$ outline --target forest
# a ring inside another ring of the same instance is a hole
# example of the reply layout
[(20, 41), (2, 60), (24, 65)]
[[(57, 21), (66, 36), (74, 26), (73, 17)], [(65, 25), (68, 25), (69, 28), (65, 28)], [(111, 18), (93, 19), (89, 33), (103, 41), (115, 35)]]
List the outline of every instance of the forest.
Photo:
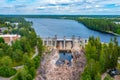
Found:
[[(37, 68), (39, 67), (40, 61), (42, 54), (43, 49), (42, 42), (41, 38), (37, 36), (34, 30), (31, 26), (32, 26), (31, 22), (26, 21), (23, 17), (0, 17), (0, 26), (4, 26), (3, 25), (6, 27), (9, 27), (8, 34), (17, 34), (21, 35), (21, 38), (14, 42), (13, 42), (11, 46), (5, 43), (4, 39), (2, 38), (0, 38), (0, 76), (5, 77), (7, 78), (12, 77), (11, 80), (33, 80), (35, 77)], [(14, 22), (18, 22), (19, 24), (17, 28), (15, 28), (9, 24), (5, 24), (5, 21)], [(39, 49), (38, 50), (38, 55), (36, 57), (32, 58), (32, 57), (36, 52), (35, 53), (35, 48)], [(22, 67), (18, 69), (17, 68), (17, 67)]]
[[(101, 80), (101, 75), (107, 71), (108, 69), (112, 69), (117, 67), (119, 66), (117, 62), (118, 58), (120, 55), (120, 46), (118, 46), (118, 42), (116, 38), (116, 36), (113, 40), (112, 38), (111, 41), (107, 44), (103, 44), (100, 42), (100, 38), (98, 37), (99, 38), (94, 38), (92, 35), (89, 39), (89, 41), (85, 48), (85, 53), (86, 51), (85, 55), (87, 60), (87, 63), (81, 78), (80, 80)], [(103, 79), (106, 80), (114, 80), (108, 75)]]
[(77, 21), (83, 24), (90, 29), (102, 32), (107, 33), (114, 34), (115, 35), (119, 34), (120, 36), (120, 24), (117, 24), (114, 22), (118, 21), (116, 22), (120, 21), (120, 19), (106, 18), (76, 18)]

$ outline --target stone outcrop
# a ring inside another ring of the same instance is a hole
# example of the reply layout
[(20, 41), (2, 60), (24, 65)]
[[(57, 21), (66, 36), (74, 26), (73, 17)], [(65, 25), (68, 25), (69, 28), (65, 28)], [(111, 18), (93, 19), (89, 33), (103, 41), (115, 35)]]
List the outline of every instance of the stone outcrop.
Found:
[(44, 55), (43, 59), (42, 60), (41, 65), (37, 72), (37, 75), (35, 80), (79, 80), (80, 78), (80, 76), (84, 69), (86, 62), (86, 60), (84, 54), (81, 50), (73, 50), (72, 52), (73, 58), (71, 62), (72, 63), (71, 66), (68, 66), (68, 61), (65, 61), (65, 64), (61, 65), (62, 66), (58, 66), (57, 67), (56, 62), (59, 58), (59, 54), (57, 50), (54, 49), (51, 53), (51, 54)]

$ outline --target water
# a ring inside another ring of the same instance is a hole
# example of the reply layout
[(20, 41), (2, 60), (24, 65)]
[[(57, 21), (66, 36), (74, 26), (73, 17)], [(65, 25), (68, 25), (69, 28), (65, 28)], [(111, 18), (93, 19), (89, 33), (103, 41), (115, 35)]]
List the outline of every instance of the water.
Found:
[[(82, 24), (77, 22), (78, 21), (71, 20), (59, 19), (55, 19), (39, 18), (26, 18), (26, 20), (34, 22), (33, 23), (33, 27), (35, 30), (37, 34), (38, 35), (39, 35), (43, 38), (48, 37), (52, 37), (56, 35), (60, 37), (66, 36), (67, 37), (71, 37), (72, 35), (79, 36), (83, 38), (89, 38), (89, 36), (93, 36), (92, 35), (96, 37), (100, 37), (101, 41), (104, 42), (109, 42), (110, 40), (110, 38), (114, 38), (114, 35), (103, 33), (91, 30), (87, 28)], [(117, 38), (119, 42), (120, 45), (120, 37), (117, 37)]]
[(68, 65), (70, 66), (71, 64), (72, 54), (70, 53), (65, 53), (67, 52), (63, 53), (59, 53), (59, 58), (56, 63), (58, 65), (64, 64), (65, 62), (66, 59), (69, 63)]

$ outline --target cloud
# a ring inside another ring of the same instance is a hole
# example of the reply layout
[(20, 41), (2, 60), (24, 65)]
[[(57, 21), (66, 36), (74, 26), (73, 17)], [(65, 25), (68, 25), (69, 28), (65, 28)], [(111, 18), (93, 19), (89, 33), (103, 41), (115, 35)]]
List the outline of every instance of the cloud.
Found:
[(22, 4), (17, 4), (19, 5), (14, 5), (15, 8), (24, 8), (28, 5)]
[(120, 0), (0, 0), (0, 14), (8, 14), (9, 11), (9, 14), (89, 14), (87, 15), (92, 14), (118, 14), (120, 11)]

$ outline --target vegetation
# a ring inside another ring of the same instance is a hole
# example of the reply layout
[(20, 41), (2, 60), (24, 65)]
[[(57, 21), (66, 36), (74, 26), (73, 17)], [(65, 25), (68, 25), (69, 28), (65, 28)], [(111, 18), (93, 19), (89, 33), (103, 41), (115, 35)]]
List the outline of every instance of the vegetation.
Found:
[(0, 76), (5, 77), (10, 77), (16, 74), (16, 70), (7, 66), (4, 66), (0, 67)]
[[(25, 17), (24, 15), (20, 17), (16, 16), (15, 17), (13, 16), (0, 16), (0, 27), (4, 27), (8, 28), (8, 31), (4, 31), (4, 34), (8, 33), (11, 34), (17, 34), (21, 35), (21, 38), (13, 43), (12, 46), (9, 46), (9, 45), (5, 43), (3, 38), (0, 38), (0, 76), (5, 77), (10, 77), (14, 75), (14, 77), (10, 80), (32, 80), (34, 79), (36, 74), (36, 70), (39, 66), (39, 65), (43, 50), (42, 42), (41, 38), (37, 36), (33, 28), (31, 27), (32, 23), (33, 22), (24, 21), (26, 20), (22, 17)], [(117, 60), (119, 55), (120, 57), (120, 48), (116, 39), (116, 37), (113, 41), (111, 38), (111, 42), (108, 44), (101, 44), (99, 38), (90, 37), (89, 39), (89, 43), (87, 44), (85, 49), (86, 51), (87, 64), (85, 68), (84, 72), (82, 75), (81, 80), (101, 80), (101, 74), (105, 72), (106, 72), (107, 69), (109, 69), (113, 68), (117, 66)], [(114, 21), (120, 21), (117, 19), (109, 19), (101, 18), (103, 19), (93, 18), (76, 18), (79, 16), (69, 16), (67, 17), (63, 15), (61, 16), (57, 16), (57, 18), (75, 19), (76, 20), (83, 23), (85, 25), (89, 28), (92, 29), (99, 31), (105, 32), (109, 32), (120, 34), (120, 26), (119, 24), (115, 24)], [(39, 55), (32, 59), (31, 58), (35, 52), (35, 48), (38, 48)], [(13, 25), (5, 23), (7, 21), (8, 21), (11, 23), (15, 22), (19, 23), (18, 27), (15, 27), (15, 25)], [(14, 67), (18, 67), (16, 66), (24, 66), (16, 71), (14, 68)], [(106, 76), (105, 79), (106, 80), (111, 80), (110, 76)], [(52, 18), (56, 18), (56, 16), (53, 16), (49, 17), (49, 15), (46, 17)], [(30, 16), (30, 15), (26, 17), (33, 17), (35, 16)], [(36, 16), (38, 18), (42, 16)]]
[[(118, 56), (120, 55), (119, 50), (120, 52), (120, 46), (119, 48), (118, 43), (115, 37), (113, 41), (111, 38), (111, 42), (108, 44), (104, 44), (100, 43), (100, 39), (98, 38), (94, 38), (93, 36), (89, 38), (89, 41), (85, 48), (87, 61), (87, 65), (86, 66), (83, 75), (82, 73), (82, 77), (81, 80), (101, 80), (101, 74), (107, 71), (107, 69), (111, 69), (116, 67), (117, 65)], [(105, 80), (107, 80), (106, 78)]]
[[(0, 17), (0, 25), (1, 27), (5, 27), (9, 28), (9, 34), (17, 34), (21, 35), (21, 38), (12, 43), (12, 45), (11, 46), (5, 43), (3, 38), (0, 38), (0, 76), (6, 77), (10, 77), (14, 75), (16, 75), (11, 79), (14, 80), (30, 80), (34, 79), (35, 75), (36, 75), (36, 71), (39, 66), (41, 57), (42, 55), (43, 48), (42, 47), (42, 42), (41, 38), (37, 36), (34, 30), (31, 26), (32, 25), (31, 22), (26, 21), (23, 17)], [(13, 22), (11, 23), (15, 22), (19, 23), (17, 27), (10, 25), (12, 24), (7, 24), (5, 23), (6, 21)], [(31, 59), (31, 58), (36, 52), (35, 53), (35, 48), (39, 48), (38, 49), (39, 56), (38, 54), (35, 58)], [(14, 67), (18, 67), (16, 66), (24, 66), (22, 67), (21, 68), (17, 70), (17, 74), (16, 71), (16, 70), (12, 68)]]
[(83, 23), (85, 26), (91, 29), (103, 32), (114, 34), (117, 33), (115, 34), (120, 34), (120, 24), (117, 24), (113, 21), (117, 21), (113, 19), (107, 19), (103, 18), (99, 19), (100, 18), (77, 18), (76, 20), (79, 22)]
[(4, 43), (4, 40), (1, 36), (0, 39), (0, 43)]
[(104, 79), (105, 80), (113, 80), (115, 79), (111, 78), (108, 74)]

